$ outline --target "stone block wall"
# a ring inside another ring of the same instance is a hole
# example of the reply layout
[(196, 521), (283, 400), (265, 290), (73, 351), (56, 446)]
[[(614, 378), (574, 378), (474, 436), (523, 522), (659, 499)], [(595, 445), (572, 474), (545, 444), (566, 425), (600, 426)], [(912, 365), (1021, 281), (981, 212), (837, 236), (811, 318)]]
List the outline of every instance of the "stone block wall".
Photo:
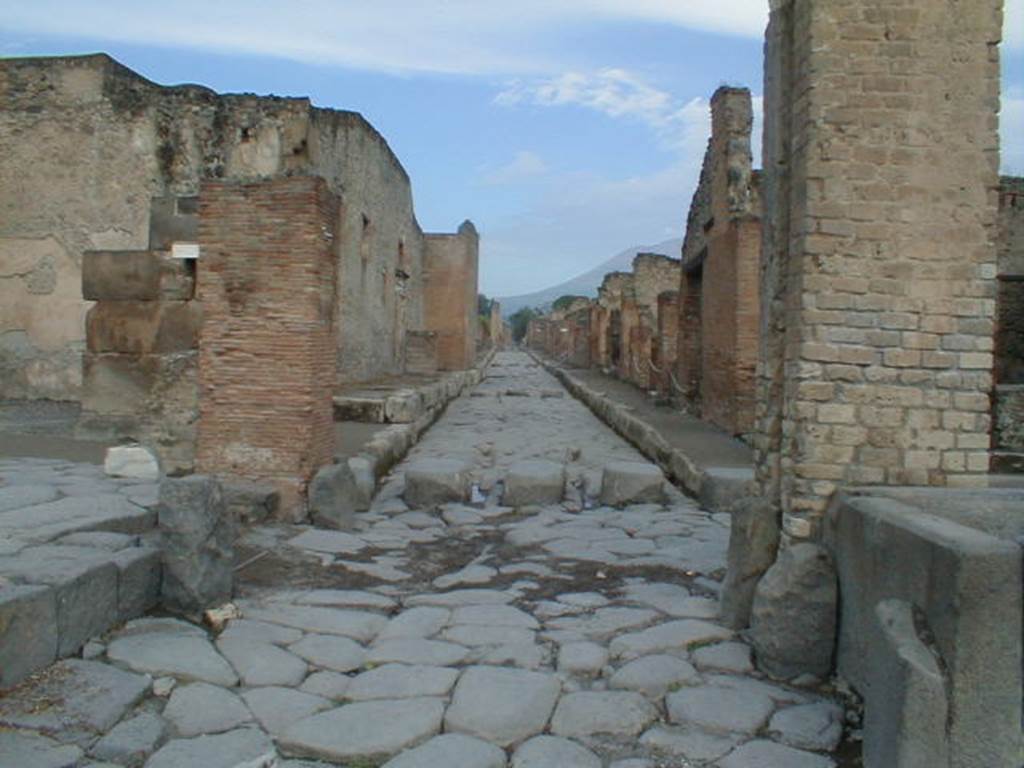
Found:
[(425, 311), (424, 328), (437, 334), (439, 370), (464, 370), (472, 367), (476, 357), (477, 301), (479, 237), (472, 223), (466, 220), (455, 234), (428, 234), (425, 241), (423, 282)]
[(995, 305), (999, 71), (998, 48), (1002, 25), (1001, 2), (984, 0), (952, 4), (932, 0), (907, 6), (874, 0), (855, 2), (783, 0), (774, 3), (767, 35), (765, 75), (765, 224), (760, 411), (757, 460), (764, 489), (779, 500), (789, 537), (812, 536), (831, 495), (844, 483), (979, 486), (987, 482)]
[(200, 238), (202, 245), (197, 292), (204, 309), (200, 348), (200, 411), (196, 465), (200, 473), (232, 475), (274, 483), (281, 495), (281, 511), (293, 521), (304, 517), (304, 492), (314, 473), (333, 458), (334, 431), (332, 401), (336, 370), (335, 335), (338, 201), (321, 177), (298, 176), (262, 182), (204, 182), (200, 198)]

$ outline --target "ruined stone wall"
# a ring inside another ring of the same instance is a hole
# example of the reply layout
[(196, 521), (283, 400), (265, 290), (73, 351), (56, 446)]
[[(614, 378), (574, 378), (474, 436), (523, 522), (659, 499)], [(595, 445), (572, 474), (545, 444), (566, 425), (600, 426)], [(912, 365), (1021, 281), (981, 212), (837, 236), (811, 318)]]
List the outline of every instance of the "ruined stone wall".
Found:
[(656, 359), (652, 361), (659, 371), (655, 373), (656, 387), (661, 394), (673, 397), (678, 394), (674, 388), (673, 376), (675, 375), (677, 362), (679, 322), (679, 291), (663, 291), (658, 297), (658, 323), (657, 334), (658, 342)]
[(342, 198), (338, 241), (339, 359), (343, 379), (359, 379), (402, 370), (405, 330), (422, 327), (421, 277), (422, 235), (413, 215), (409, 179), (383, 139), (358, 114), (312, 108), (308, 100), (244, 95), (222, 96), (199, 86), (160, 87), (103, 55), (64, 58), (0, 59), (0, 397), (79, 399), (87, 303), (80, 291), (82, 253), (92, 250), (124, 251), (148, 249), (153, 198), (196, 196), (201, 179), (257, 179), (300, 173), (320, 174)]
[(995, 352), (995, 391), (993, 401), (994, 431), (993, 447), (999, 452), (993, 456), (993, 469), (997, 471), (1011, 470), (1019, 472), (1024, 470), (1024, 178), (1002, 177), (1000, 187), (999, 200), (998, 283)]
[(998, 47), (1002, 22), (999, 0), (981, 0), (952, 4), (935, 0), (906, 6), (875, 0), (853, 2), (784, 0), (774, 3), (768, 32), (765, 74), (765, 209), (763, 328), (761, 419), (757, 460), (766, 491), (777, 494), (789, 537), (811, 536), (836, 487), (850, 483), (973, 485), (984, 483), (989, 461), (989, 397), (992, 386), (998, 145), (996, 111), (999, 98)]
[(204, 249), (196, 292), (204, 310), (200, 347), (200, 401), (196, 469), (203, 473), (232, 475), (274, 483), (281, 494), (283, 515), (293, 520), (304, 516), (303, 498), (308, 482), (319, 468), (333, 460), (334, 438), (333, 405), (337, 342), (335, 335), (337, 254), (335, 243), (339, 202), (321, 177), (297, 177), (250, 183), (204, 182), (201, 195), (200, 236)]
[(428, 234), (425, 240), (423, 279), (424, 303), (424, 328), (437, 333), (438, 361), (440, 370), (466, 370), (474, 364), (476, 355), (477, 301), (479, 236), (471, 222), (465, 221), (454, 235)]

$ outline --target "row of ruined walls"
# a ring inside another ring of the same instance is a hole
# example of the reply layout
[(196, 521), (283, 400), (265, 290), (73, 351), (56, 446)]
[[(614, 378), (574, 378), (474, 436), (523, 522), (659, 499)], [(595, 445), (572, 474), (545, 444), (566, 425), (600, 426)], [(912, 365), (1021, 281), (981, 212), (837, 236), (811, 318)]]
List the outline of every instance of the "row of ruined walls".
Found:
[(359, 381), (403, 370), (406, 333), (424, 328), (423, 262), (426, 239), (415, 220), (408, 177), (382, 137), (356, 113), (313, 108), (306, 99), (217, 94), (199, 86), (162, 87), (151, 83), (104, 55), (81, 57), (3, 60), (0, 64), (0, 286), (0, 397), (78, 400), (81, 396), (87, 301), (81, 296), (81, 262), (85, 252), (149, 250), (153, 200), (196, 197), (202, 179), (247, 180), (301, 174), (320, 175), (339, 198), (338, 269), (338, 360), (341, 380)]

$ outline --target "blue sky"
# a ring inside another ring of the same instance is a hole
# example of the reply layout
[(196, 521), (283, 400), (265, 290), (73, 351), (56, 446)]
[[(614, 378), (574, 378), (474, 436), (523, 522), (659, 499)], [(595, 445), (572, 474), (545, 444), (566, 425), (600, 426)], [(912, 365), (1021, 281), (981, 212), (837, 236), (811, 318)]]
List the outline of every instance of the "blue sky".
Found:
[[(747, 85), (758, 99), (761, 91), (762, 39), (768, 0), (467, 0), (293, 0), (286, 2), (99, 0), (93, 2), (18, 0), (0, 6), (0, 56), (45, 55), (105, 51), (150, 79), (165, 84), (195, 82), (223, 91), (311, 97), (316, 105), (359, 111), (385, 136), (411, 176), (418, 220), (427, 231), (452, 231), (467, 217), (481, 230), (481, 290), (492, 296), (538, 290), (579, 274), (626, 248), (681, 236), (708, 133), (707, 99), (718, 85)], [(1024, 174), (1024, 0), (1008, 0), (1003, 49), (1003, 173)]]

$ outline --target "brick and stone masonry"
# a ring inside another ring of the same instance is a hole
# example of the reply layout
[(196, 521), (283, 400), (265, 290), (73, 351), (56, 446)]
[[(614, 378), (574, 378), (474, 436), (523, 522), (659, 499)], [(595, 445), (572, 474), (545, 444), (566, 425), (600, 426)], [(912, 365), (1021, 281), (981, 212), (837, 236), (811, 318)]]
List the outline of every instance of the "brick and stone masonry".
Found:
[(337, 200), (320, 177), (299, 176), (254, 183), (204, 182), (200, 197), (200, 256), (197, 289), (204, 311), (200, 340), (200, 414), (198, 430), (197, 469), (201, 473), (234, 475), (274, 483), (281, 494), (283, 516), (301, 520), (307, 483), (319, 467), (332, 461), (334, 437), (331, 395), (336, 377), (335, 300)]
[(757, 463), (763, 488), (780, 502), (788, 536), (810, 536), (837, 486), (850, 484), (978, 486), (988, 480), (995, 301), (999, 72), (998, 44), (1003, 23), (999, 0), (900, 5), (874, 0), (774, 0), (767, 37), (765, 74), (764, 189), (765, 228)]
[(998, 285), (995, 348), (995, 381), (992, 471), (1024, 471), (1024, 177), (1002, 177), (1000, 186), (999, 207)]
[(424, 316), (426, 330), (435, 332), (437, 336), (438, 366), (440, 370), (464, 370), (472, 367), (476, 356), (477, 300), (479, 236), (472, 223), (466, 220), (455, 234), (426, 234), (423, 262)]

